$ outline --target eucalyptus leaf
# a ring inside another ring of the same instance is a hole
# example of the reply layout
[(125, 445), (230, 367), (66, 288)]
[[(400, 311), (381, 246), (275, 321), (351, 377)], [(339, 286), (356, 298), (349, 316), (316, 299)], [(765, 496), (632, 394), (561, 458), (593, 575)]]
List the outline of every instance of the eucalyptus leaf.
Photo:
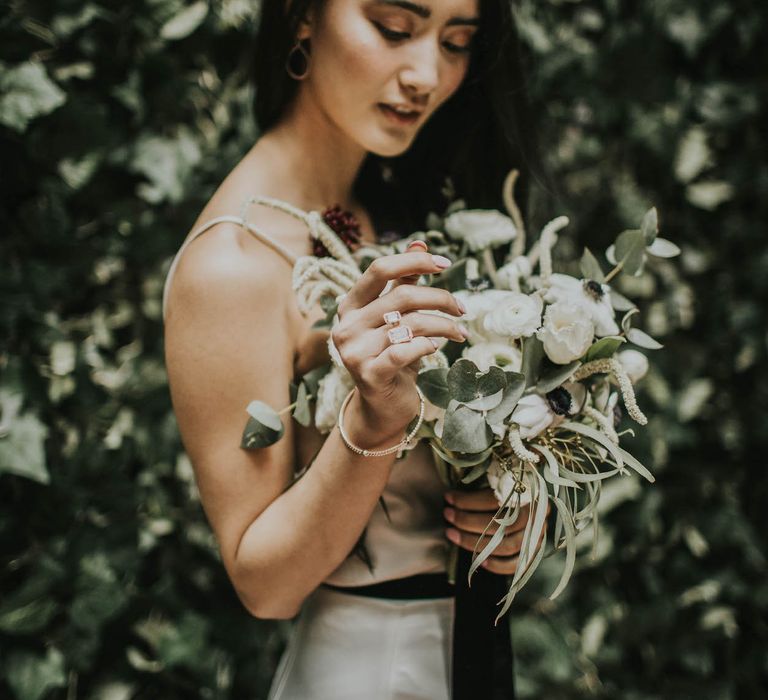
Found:
[(500, 403), (503, 397), (504, 390), (502, 389), (493, 394), (478, 398), (465, 404), (467, 407), (477, 411), (487, 411), (497, 407)]
[(483, 416), (479, 413), (461, 404), (448, 407), (445, 414), (442, 441), (446, 449), (463, 453), (475, 453), (483, 451), (490, 446), (492, 439), (492, 433)]
[(608, 358), (612, 357), (621, 345), (627, 341), (623, 336), (605, 336), (594, 343), (589, 349), (584, 357), (584, 363), (589, 362), (594, 360)]
[(284, 427), (279, 415), (269, 406), (263, 402), (256, 400), (250, 402), (246, 410), (250, 415), (243, 432), (240, 447), (244, 449), (255, 449), (268, 446), (277, 442), (284, 435)]
[(646, 247), (653, 244), (656, 238), (658, 231), (658, 214), (656, 208), (652, 207), (645, 214), (642, 221), (641, 228)]
[(448, 368), (441, 367), (426, 370), (419, 372), (416, 379), (417, 386), (421, 389), (427, 399), (433, 404), (441, 408), (447, 408), (450, 400), (447, 377), (449, 372)]
[(580, 268), (582, 275), (585, 279), (591, 279), (601, 283), (604, 281), (605, 277), (604, 273), (597, 259), (589, 248), (585, 247), (580, 263)]
[(639, 309), (636, 307), (634, 307), (628, 311), (623, 317), (621, 323), (622, 329), (626, 335), (630, 329), (631, 325), (630, 320), (633, 315), (639, 313)]
[(302, 381), (299, 386), (295, 402), (296, 405), (293, 411), (293, 416), (302, 426), (306, 427), (310, 425), (311, 421), (311, 415), (306, 384)]
[(566, 559), (561, 577), (557, 585), (553, 591), (549, 596), (551, 600), (559, 596), (567, 584), (572, 574), (575, 562), (575, 546), (576, 534), (574, 524), (569, 510), (564, 502), (558, 498), (551, 498), (558, 512), (559, 518), (565, 532)]
[(657, 257), (666, 258), (672, 258), (680, 255), (681, 251), (679, 247), (667, 239), (661, 238), (656, 238), (652, 244), (645, 249), (648, 253)]
[(478, 464), (473, 467), (467, 474), (460, 479), (461, 484), (468, 484), (472, 483), (483, 476), (487, 471), (487, 464)]
[(623, 263), (623, 270), (631, 275), (637, 275), (641, 270), (643, 265), (645, 252), (645, 240), (641, 231), (632, 229), (622, 232), (615, 241), (615, 255), (617, 263)]
[(649, 470), (645, 467), (630, 453), (622, 448), (619, 449), (627, 465), (629, 466), (651, 483), (655, 482), (655, 478)]
[(610, 291), (610, 298), (612, 307), (618, 311), (627, 311), (636, 308), (636, 304), (612, 288)]
[(436, 454), (438, 458), (448, 463), (457, 468), (461, 469), (473, 467), (485, 461), (491, 453), (493, 448), (489, 447), (476, 454), (464, 454), (460, 456), (452, 456), (448, 454), (434, 441), (430, 441), (430, 446)]
[(525, 390), (525, 377), (520, 373), (509, 371), (505, 371), (507, 384), (504, 390), (502, 399), (498, 405), (488, 411), (485, 416), (487, 423), (497, 425), (503, 423), (506, 418), (511, 414)]
[(630, 328), (627, 332), (627, 337), (630, 342), (640, 347), (653, 350), (663, 348), (664, 346), (642, 330), (635, 328)]
[(523, 341), (522, 350), (522, 358), (521, 371), (525, 379), (526, 387), (532, 387), (537, 384), (540, 368), (544, 355), (543, 343), (534, 334)]
[(556, 388), (571, 377), (581, 363), (578, 359), (566, 365), (556, 365), (549, 367), (541, 373), (540, 377), (536, 385), (537, 390), (541, 393), (546, 393)]

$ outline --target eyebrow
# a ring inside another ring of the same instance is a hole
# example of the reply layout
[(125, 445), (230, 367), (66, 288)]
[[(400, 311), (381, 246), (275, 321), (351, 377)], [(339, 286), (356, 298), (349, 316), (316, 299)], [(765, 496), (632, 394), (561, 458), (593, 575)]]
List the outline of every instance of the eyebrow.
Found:
[[(429, 7), (406, 0), (376, 0), (376, 4), (393, 5), (410, 11), (423, 18), (428, 18), (432, 15)], [(452, 18), (447, 21), (446, 25), (479, 25), (479, 18), (475, 17), (464, 17), (458, 16)]]

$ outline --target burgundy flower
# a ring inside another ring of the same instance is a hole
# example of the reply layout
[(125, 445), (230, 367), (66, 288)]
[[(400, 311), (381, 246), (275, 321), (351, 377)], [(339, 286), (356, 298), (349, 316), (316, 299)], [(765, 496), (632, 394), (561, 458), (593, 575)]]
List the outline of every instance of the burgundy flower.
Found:
[[(352, 252), (360, 245), (361, 232), (360, 225), (357, 219), (351, 211), (343, 211), (338, 203), (332, 207), (329, 207), (322, 212), (322, 218), (329, 227), (336, 232), (339, 237)], [(330, 253), (322, 242), (313, 238), (313, 255), (317, 257), (329, 257)]]

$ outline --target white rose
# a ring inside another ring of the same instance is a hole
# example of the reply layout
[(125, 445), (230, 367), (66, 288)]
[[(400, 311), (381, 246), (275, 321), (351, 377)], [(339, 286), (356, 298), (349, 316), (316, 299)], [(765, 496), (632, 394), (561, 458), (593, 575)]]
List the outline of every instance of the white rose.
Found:
[(614, 310), (611, 303), (610, 288), (607, 284), (600, 284), (592, 280), (580, 280), (568, 275), (553, 272), (549, 279), (549, 285), (544, 298), (547, 303), (555, 303), (561, 301), (566, 301), (582, 306), (587, 312), (595, 327), (595, 336), (600, 337), (619, 334), (619, 328), (614, 318)]
[(340, 407), (345, 397), (354, 386), (354, 381), (349, 372), (345, 369), (334, 366), (318, 383), (315, 417), (315, 424), (320, 433), (328, 433), (336, 425)]
[(649, 362), (645, 354), (633, 349), (628, 349), (622, 351), (617, 354), (617, 358), (624, 368), (633, 384), (637, 382), (645, 376), (649, 368)]
[(594, 339), (594, 326), (586, 310), (580, 305), (564, 302), (559, 302), (547, 307), (544, 317), (544, 326), (536, 335), (543, 343), (545, 352), (551, 361), (558, 364), (566, 364), (581, 357), (591, 345)]
[(454, 296), (465, 304), (466, 311), (458, 320), (466, 326), (470, 333), (468, 340), (469, 344), (474, 344), (488, 342), (507, 343), (508, 339), (504, 337), (490, 332), (485, 329), (483, 323), (485, 316), (491, 311), (498, 306), (508, 297), (515, 293), (505, 290), (487, 289), (479, 292), (473, 292), (466, 290), (461, 290), (454, 292)]
[(541, 318), (543, 307), (543, 301), (540, 296), (523, 294), (518, 292), (509, 292), (492, 311), (486, 314), (483, 320), (483, 326), (486, 331), (499, 335), (514, 338), (528, 337), (534, 334), (541, 325)]
[(491, 365), (497, 366), (509, 371), (519, 372), (522, 362), (522, 354), (518, 348), (508, 343), (481, 343), (463, 348), (462, 357), (469, 359), (477, 366), (479, 370), (484, 372), (488, 370)]
[(473, 209), (454, 212), (447, 217), (444, 222), (444, 228), (451, 237), (465, 241), (471, 251), (476, 251), (506, 243), (514, 239), (517, 235), (517, 231), (511, 218), (496, 210)]
[[(499, 505), (503, 504), (511, 494), (517, 481), (512, 472), (502, 469), (495, 457), (489, 466), (486, 475), (489, 485), (493, 490)], [(524, 506), (531, 502), (532, 484), (532, 476), (526, 468), (523, 473), (522, 481), (526, 488), (520, 495), (520, 505)], [(508, 505), (514, 504), (514, 496), (509, 500)]]
[(532, 271), (532, 267), (528, 258), (525, 255), (517, 257), (504, 265), (497, 270), (497, 280), (501, 288), (516, 291), (520, 291), (520, 280), (529, 278)]
[(520, 429), (520, 436), (525, 439), (534, 437), (550, 426), (555, 418), (555, 415), (546, 399), (536, 394), (521, 397), (511, 415), (511, 421), (517, 424)]

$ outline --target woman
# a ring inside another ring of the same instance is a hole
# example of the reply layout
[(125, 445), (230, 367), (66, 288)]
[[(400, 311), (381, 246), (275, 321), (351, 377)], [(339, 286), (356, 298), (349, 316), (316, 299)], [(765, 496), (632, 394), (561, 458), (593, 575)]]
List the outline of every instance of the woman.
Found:
[[(446, 176), (471, 206), (497, 207), (504, 174), (521, 159), (516, 153), (516, 101), (520, 94), (509, 7), (504, 2), (477, 0), (263, 0), (257, 47), (255, 109), (262, 136), (217, 189), (173, 261), (164, 289), (165, 349), (172, 398), (185, 448), (193, 464), (205, 513), (216, 535), (225, 568), (243, 605), (257, 618), (299, 618), (270, 692), (271, 700), (365, 698), (448, 698), (451, 694), (453, 597), (444, 575), (448, 539), (471, 551), (497, 504), (491, 491), (445, 494), (424, 443), (397, 459), (394, 450), (421, 406), (415, 383), (419, 361), (447, 339), (463, 343), (467, 332), (458, 321), (464, 310), (449, 291), (414, 285), (421, 274), (439, 274), (451, 262), (418, 245), (375, 261), (340, 303), (333, 340), (356, 385), (343, 414), (345, 438), (336, 427), (326, 436), (286, 419), (284, 438), (268, 448), (248, 451), (239, 448), (247, 403), (257, 398), (276, 408), (289, 404), (289, 381), (327, 360), (327, 332), (311, 328), (325, 313), (319, 308), (306, 317), (299, 313), (291, 286), (291, 264), (298, 256), (312, 253), (308, 212), (319, 212), (336, 202), (356, 217), (364, 241), (372, 242), (388, 227), (405, 234), (423, 226), (427, 212), (441, 209)], [(512, 574), (524, 520), (488, 561), (485, 576)], [(397, 309), (414, 336), (406, 342), (392, 343), (382, 314)], [(352, 553), (364, 530), (370, 566)], [(355, 447), (387, 453), (365, 457)], [(297, 481), (292, 477), (311, 462), (311, 468)], [(447, 315), (418, 313), (432, 308)]]

